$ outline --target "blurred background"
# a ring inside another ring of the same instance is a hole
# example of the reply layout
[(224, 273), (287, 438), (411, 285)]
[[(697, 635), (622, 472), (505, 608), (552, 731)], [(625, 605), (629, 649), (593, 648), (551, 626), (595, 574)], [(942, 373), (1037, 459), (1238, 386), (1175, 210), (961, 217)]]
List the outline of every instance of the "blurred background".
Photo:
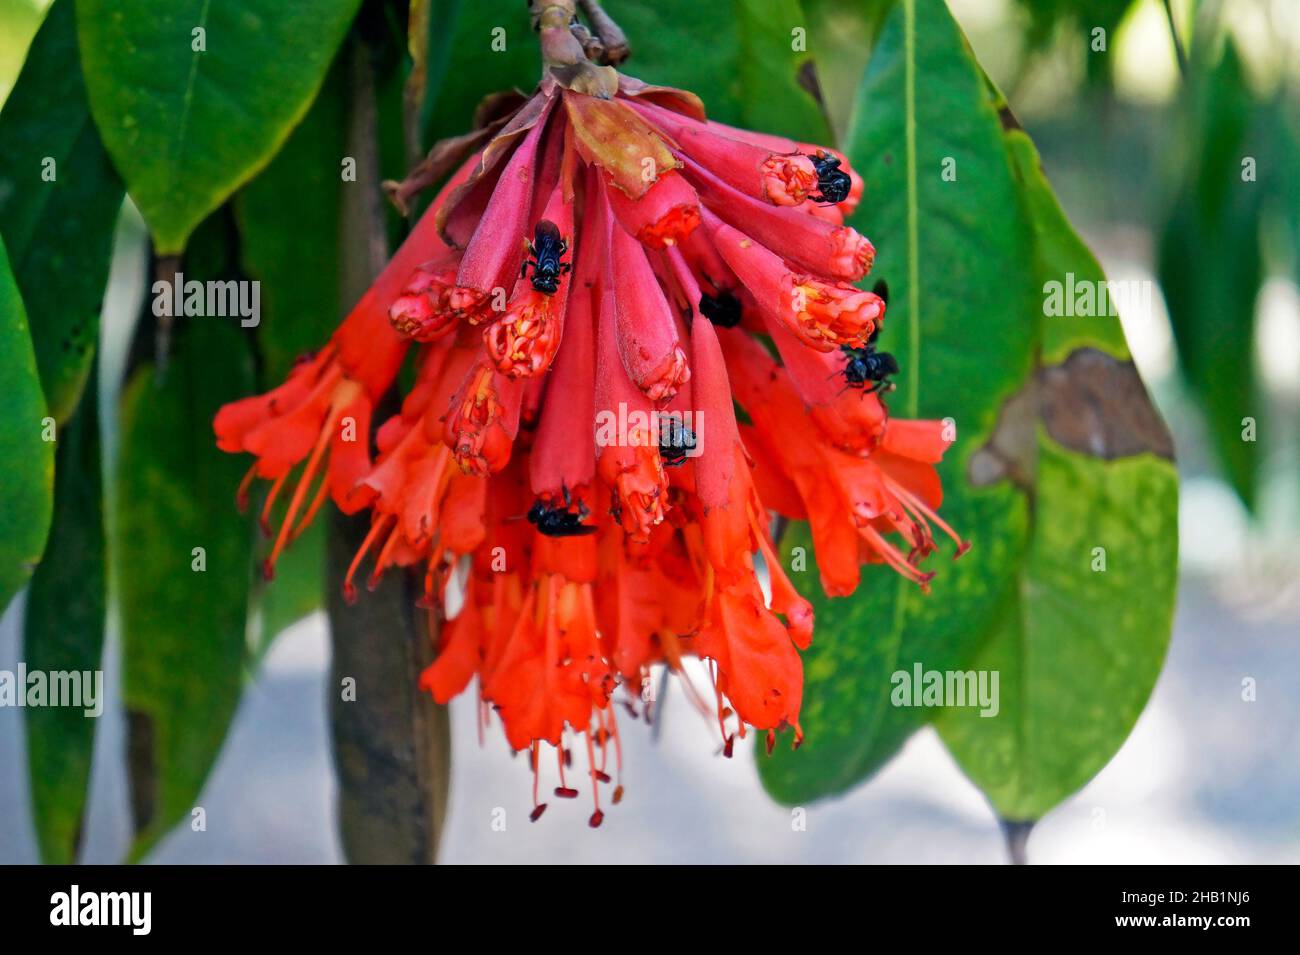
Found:
[[(1296, 112), (1300, 111), (1300, 3), (1290, 0), (1207, 0), (1198, 4), (1152, 0), (949, 0), (979, 57), (1040, 149), (1045, 168), (1069, 216), (1115, 280), (1159, 282), (1150, 307), (1121, 314), (1134, 359), (1175, 437), (1181, 481), (1181, 584), (1171, 652), (1150, 704), (1122, 751), (1092, 782), (1040, 822), (1028, 845), (1032, 862), (1300, 862), (1300, 342)], [(671, 690), (661, 710), (660, 734), (625, 732), (626, 796), (597, 833), (586, 828), (586, 804), (554, 804), (542, 823), (528, 825), (530, 773), (493, 732), (479, 745), (473, 699), (465, 694), (451, 706), (455, 771), (442, 862), (1000, 862), (1006, 853), (994, 814), (928, 729), (916, 735), (886, 770), (845, 797), (808, 806), (806, 831), (792, 831), (790, 812), (765, 796), (748, 753), (723, 760), (680, 695)], [(341, 862), (326, 706), (329, 646), (325, 617), (318, 613), (282, 633), (254, 674), (201, 800), (208, 831), (179, 827), (150, 855), (157, 862)], [(84, 860), (118, 862), (132, 839), (122, 757), (126, 728), (111, 696), (98, 730)], [(144, 285), (149, 239), (130, 207), (121, 220), (107, 301), (100, 381), (118, 382)], [(29, 811), (21, 709), (0, 709), (0, 862), (37, 862)], [(0, 103), (7, 94), (45, 9), (41, 0), (0, 0)], [(1260, 201), (1250, 209), (1215, 205), (1214, 172), (1256, 158)], [(1174, 42), (1170, 21), (1187, 41), (1197, 12), (1226, 24), (1229, 41), (1210, 50)], [(0, 669), (15, 669), (20, 655), (21, 598), (0, 622)], [(1257, 421), (1256, 441), (1247, 449), (1229, 440), (1241, 408)], [(116, 688), (117, 639), (110, 625), (105, 686)], [(1198, 335), (1205, 314), (1215, 318), (1215, 335)], [(506, 810), (506, 831), (492, 825), (497, 807)], [(102, 419), (110, 455), (115, 421)]]

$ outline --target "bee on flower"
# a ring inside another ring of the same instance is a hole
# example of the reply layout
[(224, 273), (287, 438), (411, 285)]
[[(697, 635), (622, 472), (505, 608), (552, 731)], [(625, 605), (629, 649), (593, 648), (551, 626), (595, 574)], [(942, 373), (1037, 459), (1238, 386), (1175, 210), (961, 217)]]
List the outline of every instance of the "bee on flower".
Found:
[[(441, 608), (457, 564), (470, 568), (460, 611), (440, 627), (437, 656), (419, 684), (443, 704), (476, 683), (483, 719), (495, 714), (511, 747), (530, 754), (535, 819), (547, 807), (536, 789), (544, 743), (556, 749), (561, 799), (579, 795), (566, 776), (573, 747), (586, 756), (595, 827), (603, 818), (601, 786), (622, 797), (617, 699), (642, 714), (641, 689), (656, 663), (680, 674), (685, 657), (705, 659), (712, 681), (707, 708), (729, 756), (735, 737), (791, 729), (797, 746), (803, 681), (800, 653), (814, 637), (813, 607), (785, 575), (771, 531), (774, 515), (810, 521), (823, 588), (833, 597), (853, 593), (863, 564), (883, 563), (924, 589), (933, 575), (921, 567), (939, 532), (966, 546), (938, 514), (942, 494), (935, 468), (948, 444), (941, 422), (890, 418), (878, 389), (844, 389), (846, 356), (866, 355), (885, 319), (885, 301), (856, 287), (873, 266), (873, 244), (846, 222), (862, 199), (863, 182), (833, 149), (713, 123), (693, 93), (643, 83), (588, 60), (552, 2), (538, 16), (546, 71), (538, 88), (455, 170), (390, 262), (326, 344), (269, 393), (228, 404), (214, 420), (219, 447), (255, 456), (240, 497), (257, 477), (270, 483), (261, 514), (274, 531), (265, 573), (329, 500), (346, 514), (368, 512), (371, 526), (343, 584), (350, 598), (364, 566), (371, 584), (394, 566), (422, 574), (425, 605)], [(397, 412), (371, 429), (374, 412), (412, 349), (418, 371)], [(613, 413), (640, 423), (609, 440), (594, 425)], [(342, 440), (342, 419), (354, 419), (359, 441)], [(665, 436), (653, 421), (691, 421)], [(760, 562), (770, 582), (770, 598), (760, 585)]]

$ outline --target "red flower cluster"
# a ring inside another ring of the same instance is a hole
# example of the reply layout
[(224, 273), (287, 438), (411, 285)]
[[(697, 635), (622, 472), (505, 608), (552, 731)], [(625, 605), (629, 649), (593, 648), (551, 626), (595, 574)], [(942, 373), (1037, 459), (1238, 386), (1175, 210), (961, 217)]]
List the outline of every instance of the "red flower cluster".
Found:
[[(375, 283), (321, 351), (299, 364), (277, 390), (225, 406), (214, 423), (221, 448), (257, 456), (241, 495), (256, 475), (272, 482), (262, 515), (281, 515), (266, 571), (329, 496), (345, 513), (370, 510), (371, 528), (346, 582), (369, 560), (371, 583), (389, 566), (422, 568), (428, 605), (440, 607), (456, 564), (469, 564), (462, 609), (441, 628), (439, 655), (420, 683), (444, 703), (477, 678), (480, 699), (499, 714), (511, 747), (529, 750), (535, 775), (541, 742), (560, 747), (561, 796), (577, 795), (563, 780), (567, 733), (585, 738), (599, 822), (607, 753), (619, 741), (611, 698), (621, 683), (633, 713), (653, 663), (679, 670), (687, 654), (710, 661), (715, 715), (729, 755), (735, 735), (791, 727), (798, 743), (803, 678), (799, 653), (813, 637), (813, 609), (786, 577), (770, 534), (771, 512), (811, 522), (822, 585), (833, 596), (853, 592), (863, 562), (884, 562), (924, 586), (919, 560), (934, 549), (932, 525), (957, 538), (935, 513), (942, 495), (934, 467), (947, 445), (941, 423), (892, 420), (877, 395), (885, 382), (873, 339), (885, 316), (882, 298), (853, 286), (871, 269), (874, 247), (844, 221), (859, 201), (863, 184), (835, 151), (709, 122), (694, 95), (622, 78), (609, 99), (576, 92), (550, 78), (451, 179)], [(416, 384), (369, 444), (371, 413), (415, 345)]]

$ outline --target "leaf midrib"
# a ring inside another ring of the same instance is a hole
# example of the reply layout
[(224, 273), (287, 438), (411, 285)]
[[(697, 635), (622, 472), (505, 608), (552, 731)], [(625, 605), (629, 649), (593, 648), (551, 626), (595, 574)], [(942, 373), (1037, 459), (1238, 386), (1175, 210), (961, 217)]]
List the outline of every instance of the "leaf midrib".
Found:
[[(193, 102), (201, 53), (193, 49), (193, 44), (191, 39), (191, 65), (181, 105), (180, 120), (172, 158), (173, 169), (180, 169), (180, 162), (184, 149), (189, 120)], [(206, 23), (212, 0), (203, 0), (203, 4), (199, 17), (197, 27), (204, 31), (204, 42), (206, 50)]]
[[(908, 260), (908, 337), (909, 343), (907, 405), (907, 418), (919, 418), (920, 291), (919, 286), (919, 202), (916, 149), (915, 66), (915, 0), (901, 0), (904, 22), (904, 144), (906, 177), (907, 256)], [(889, 658), (893, 661), (892, 673), (899, 667), (907, 604), (914, 585), (899, 576), (894, 583), (895, 595), (890, 640)], [(859, 759), (873, 747), (889, 693), (876, 693), (874, 706), (862, 740)]]

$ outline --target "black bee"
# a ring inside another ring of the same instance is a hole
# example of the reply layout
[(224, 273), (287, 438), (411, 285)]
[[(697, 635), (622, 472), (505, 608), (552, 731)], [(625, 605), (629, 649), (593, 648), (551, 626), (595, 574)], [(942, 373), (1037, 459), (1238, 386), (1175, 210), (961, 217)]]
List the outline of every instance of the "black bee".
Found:
[(699, 305), (700, 312), (714, 324), (720, 327), (727, 328), (734, 327), (740, 323), (742, 315), (742, 307), (740, 301), (728, 291), (723, 290), (716, 296), (702, 295)]
[(843, 372), (847, 388), (864, 389), (869, 381), (874, 384), (863, 393), (874, 393), (885, 390), (892, 390), (894, 386), (887, 378), (899, 373), (899, 366), (893, 355), (889, 353), (876, 351), (875, 344), (879, 331), (878, 327), (870, 337), (865, 347), (857, 348), (848, 345), (840, 346), (846, 357), (846, 364)]
[(553, 295), (558, 291), (559, 277), (570, 272), (572, 265), (562, 260), (569, 247), (568, 242), (562, 237), (558, 227), (550, 220), (541, 220), (536, 224), (533, 240), (525, 244), (529, 256), (521, 267), (520, 277), (527, 276), (529, 265), (533, 267), (531, 283), (535, 290), (547, 295)]
[(833, 204), (844, 201), (849, 195), (852, 184), (849, 175), (840, 169), (841, 161), (830, 153), (820, 152), (811, 158), (818, 176), (819, 194), (810, 196), (816, 203)]
[(571, 510), (572, 502), (568, 488), (563, 488), (564, 507), (560, 508), (547, 501), (537, 500), (528, 511), (527, 518), (544, 536), (558, 537), (584, 536), (595, 532), (597, 527), (581, 523), (590, 513), (583, 502), (579, 501), (577, 511)]
[(682, 423), (680, 419), (671, 415), (660, 417), (659, 451), (663, 465), (667, 467), (676, 467), (684, 463), (697, 446), (697, 439), (694, 433)]

